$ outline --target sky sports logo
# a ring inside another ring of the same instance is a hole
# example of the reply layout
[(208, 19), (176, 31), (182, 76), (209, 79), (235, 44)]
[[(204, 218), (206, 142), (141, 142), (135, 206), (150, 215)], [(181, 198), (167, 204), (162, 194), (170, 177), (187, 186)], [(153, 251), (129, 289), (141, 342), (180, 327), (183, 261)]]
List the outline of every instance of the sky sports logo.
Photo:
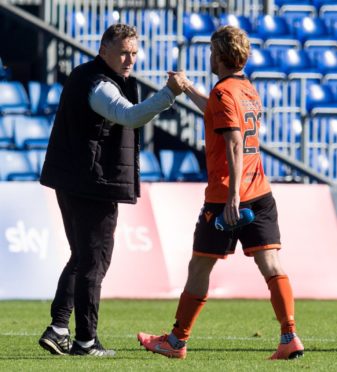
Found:
[(36, 254), (40, 260), (44, 260), (47, 258), (47, 254), (49, 237), (49, 232), (47, 228), (38, 229), (32, 227), (28, 228), (22, 220), (18, 220), (15, 226), (9, 227), (5, 230), (5, 237), (8, 244), (8, 248), (9, 252), (14, 253), (23, 253), (27, 254), (29, 253)]
[[(44, 228), (28, 227), (22, 220), (18, 220), (14, 226), (5, 229), (5, 238), (8, 245), (8, 251), (15, 254), (36, 254), (41, 261), (47, 259), (48, 249), (51, 239), (49, 228)], [(117, 229), (116, 240), (115, 244), (122, 247), (131, 252), (144, 252), (144, 253), (152, 251), (153, 245), (149, 229), (145, 226), (130, 226), (126, 224), (121, 224)], [(59, 244), (64, 245), (64, 248), (68, 249), (69, 245), (64, 235), (64, 232), (62, 231), (56, 238)]]

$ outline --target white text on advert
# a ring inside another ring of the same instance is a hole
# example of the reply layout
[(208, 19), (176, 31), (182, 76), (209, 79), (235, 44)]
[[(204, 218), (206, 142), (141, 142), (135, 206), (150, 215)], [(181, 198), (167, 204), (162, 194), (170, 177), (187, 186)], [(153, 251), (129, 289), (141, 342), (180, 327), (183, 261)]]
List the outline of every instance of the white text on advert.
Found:
[(141, 226), (133, 227), (125, 224), (121, 224), (116, 231), (116, 240), (123, 239), (125, 240), (125, 244), (127, 249), (134, 252), (137, 251), (148, 252), (152, 250), (153, 246), (151, 237), (149, 233), (149, 229), (145, 226)]
[(49, 234), (46, 228), (39, 230), (35, 228), (27, 228), (22, 220), (18, 220), (16, 226), (7, 228), (5, 232), (6, 239), (7, 239), (9, 244), (8, 247), (9, 251), (15, 253), (27, 253), (31, 252), (37, 254), (41, 260), (46, 259), (47, 255), (47, 251)]

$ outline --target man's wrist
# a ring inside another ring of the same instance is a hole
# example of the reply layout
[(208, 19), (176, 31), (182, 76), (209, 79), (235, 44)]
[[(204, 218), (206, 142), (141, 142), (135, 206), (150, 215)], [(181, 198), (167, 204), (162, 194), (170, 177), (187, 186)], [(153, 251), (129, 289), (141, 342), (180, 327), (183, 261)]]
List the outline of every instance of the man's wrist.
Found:
[(170, 98), (172, 104), (174, 102), (177, 95), (174, 92), (168, 85), (166, 85), (163, 87), (163, 91), (165, 91)]

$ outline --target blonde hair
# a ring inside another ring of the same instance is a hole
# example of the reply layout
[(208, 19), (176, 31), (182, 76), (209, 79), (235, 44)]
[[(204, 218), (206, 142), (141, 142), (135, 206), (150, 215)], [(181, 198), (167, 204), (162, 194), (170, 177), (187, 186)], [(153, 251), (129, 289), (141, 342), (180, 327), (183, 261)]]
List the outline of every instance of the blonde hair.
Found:
[(217, 53), (220, 59), (228, 69), (232, 70), (236, 72), (244, 68), (245, 65), (250, 54), (250, 43), (247, 34), (241, 29), (231, 26), (227, 25), (219, 28), (212, 34), (211, 40), (215, 53)]

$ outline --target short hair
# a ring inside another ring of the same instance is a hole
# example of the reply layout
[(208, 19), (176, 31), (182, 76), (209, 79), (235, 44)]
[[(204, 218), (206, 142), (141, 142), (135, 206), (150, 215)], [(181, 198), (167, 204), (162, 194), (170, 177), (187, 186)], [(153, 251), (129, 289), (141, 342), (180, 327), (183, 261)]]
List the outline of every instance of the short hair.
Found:
[(212, 34), (211, 41), (216, 52), (221, 60), (227, 68), (236, 71), (243, 69), (247, 61), (250, 54), (250, 43), (246, 32), (239, 28), (228, 25), (220, 27)]
[(135, 27), (124, 24), (115, 24), (108, 27), (103, 34), (101, 41), (101, 45), (105, 45), (109, 44), (117, 38), (125, 39), (128, 38), (138, 38), (138, 36), (137, 31)]

